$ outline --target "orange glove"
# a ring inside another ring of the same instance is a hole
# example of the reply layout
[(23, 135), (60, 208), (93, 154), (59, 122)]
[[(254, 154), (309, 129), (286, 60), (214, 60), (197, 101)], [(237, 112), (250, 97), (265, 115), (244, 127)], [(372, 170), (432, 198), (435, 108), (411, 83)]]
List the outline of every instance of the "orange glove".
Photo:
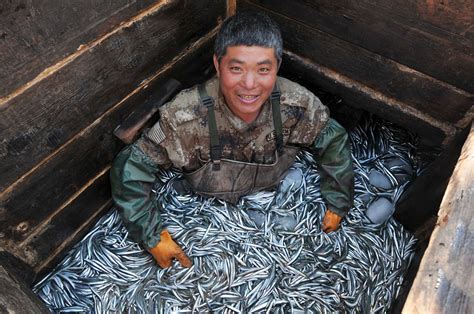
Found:
[(322, 229), (325, 233), (327, 233), (335, 231), (339, 229), (340, 223), (342, 219), (342, 217), (333, 212), (329, 209), (327, 209), (323, 220)]
[(163, 230), (160, 235), (160, 240), (158, 244), (153, 248), (148, 250), (153, 256), (155, 260), (156, 260), (160, 267), (165, 268), (170, 267), (174, 258), (178, 260), (182, 266), (188, 268), (192, 266), (192, 262), (189, 258), (173, 239), (167, 230)]

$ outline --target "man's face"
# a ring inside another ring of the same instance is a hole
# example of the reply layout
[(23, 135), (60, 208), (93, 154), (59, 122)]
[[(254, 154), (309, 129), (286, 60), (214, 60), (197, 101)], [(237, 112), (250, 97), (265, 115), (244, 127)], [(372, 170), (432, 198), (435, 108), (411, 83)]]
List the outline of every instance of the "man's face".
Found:
[(233, 46), (227, 48), (226, 53), (219, 63), (216, 56), (214, 56), (214, 63), (220, 83), (220, 88), (227, 104), (231, 111), (239, 118), (248, 123), (252, 122), (258, 115), (265, 101), (269, 98), (274, 86), (276, 80), (278, 68), (278, 62), (275, 56), (274, 48), (268, 48), (257, 46)]

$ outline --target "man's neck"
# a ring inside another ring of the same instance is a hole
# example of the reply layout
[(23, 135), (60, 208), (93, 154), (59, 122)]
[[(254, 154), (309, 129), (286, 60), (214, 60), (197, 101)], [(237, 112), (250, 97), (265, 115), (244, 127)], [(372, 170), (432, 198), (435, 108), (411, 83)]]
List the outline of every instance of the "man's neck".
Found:
[(255, 114), (241, 115), (235, 115), (240, 119), (248, 124), (250, 124), (256, 120), (259, 115), (261, 111)]
[(251, 113), (247, 114), (243, 113), (237, 113), (233, 111), (231, 107), (227, 105), (227, 103), (224, 97), (224, 103), (225, 105), (233, 115), (241, 120), (246, 123), (249, 124), (253, 123), (258, 117), (262, 111), (264, 107), (260, 108), (260, 111), (256, 113)]

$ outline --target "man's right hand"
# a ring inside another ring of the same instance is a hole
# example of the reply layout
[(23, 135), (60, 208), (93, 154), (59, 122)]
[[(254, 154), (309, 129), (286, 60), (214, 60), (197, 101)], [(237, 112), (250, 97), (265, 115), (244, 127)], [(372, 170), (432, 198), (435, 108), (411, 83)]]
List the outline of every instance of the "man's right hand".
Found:
[(174, 258), (178, 260), (182, 266), (188, 268), (192, 266), (192, 262), (189, 258), (173, 239), (167, 230), (163, 230), (160, 235), (160, 240), (158, 244), (153, 248), (148, 250), (153, 256), (156, 261), (160, 267), (165, 268), (170, 267)]
[(329, 233), (338, 230), (342, 219), (343, 218), (329, 209), (327, 209), (324, 218), (323, 217), (322, 229), (325, 233)]

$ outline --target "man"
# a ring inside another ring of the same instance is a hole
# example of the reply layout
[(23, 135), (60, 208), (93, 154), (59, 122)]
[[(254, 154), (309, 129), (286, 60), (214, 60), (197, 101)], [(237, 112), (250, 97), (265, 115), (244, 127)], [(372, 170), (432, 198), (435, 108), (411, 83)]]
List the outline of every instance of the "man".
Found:
[(160, 108), (160, 120), (136, 142), (122, 151), (117, 157), (111, 170), (112, 195), (131, 236), (147, 248), (161, 267), (169, 267), (176, 257), (184, 267), (191, 267), (191, 262), (167, 231), (161, 228), (159, 208), (151, 189), (159, 167), (176, 167), (182, 170), (187, 182), (196, 193), (207, 196), (213, 196), (234, 203), (244, 194), (276, 187), (292, 163), (300, 147), (311, 147), (317, 158), (321, 181), (321, 191), (328, 208), (325, 214), (322, 228), (325, 233), (338, 230), (341, 219), (352, 205), (353, 193), (353, 174), (348, 137), (344, 129), (336, 122), (329, 118), (328, 110), (316, 96), (300, 85), (277, 76), (282, 57), (282, 39), (277, 25), (267, 15), (256, 12), (244, 12), (231, 17), (224, 22), (216, 40), (213, 61), (218, 76), (204, 84), (181, 92), (172, 101)]

